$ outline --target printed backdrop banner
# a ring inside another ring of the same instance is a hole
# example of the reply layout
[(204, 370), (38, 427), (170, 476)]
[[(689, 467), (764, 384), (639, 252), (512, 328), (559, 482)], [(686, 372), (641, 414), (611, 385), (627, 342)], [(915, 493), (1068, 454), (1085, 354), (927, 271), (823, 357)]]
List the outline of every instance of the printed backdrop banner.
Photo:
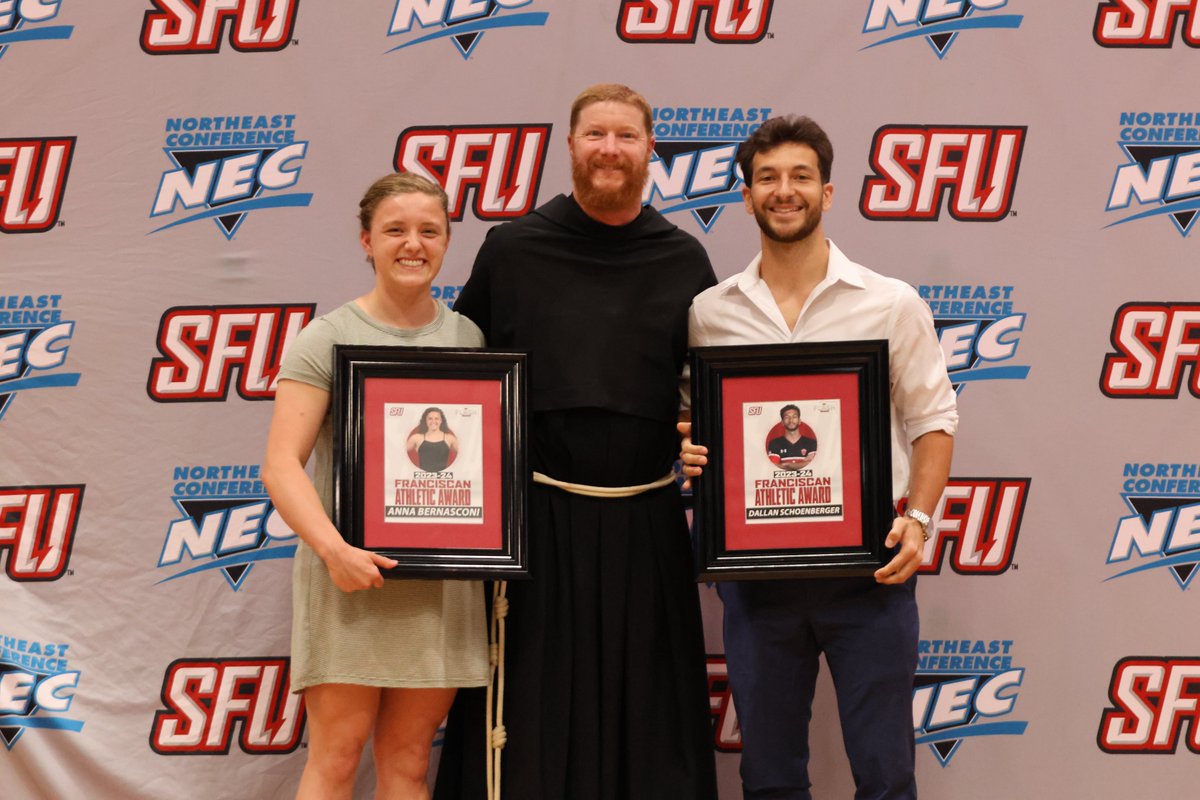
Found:
[[(569, 189), (568, 106), (586, 84), (618, 80), (640, 89), (653, 104), (656, 145), (645, 199), (704, 243), (721, 278), (742, 270), (757, 251), (757, 229), (741, 203), (735, 145), (771, 114), (805, 112), (828, 129), (836, 149), (828, 233), (853, 260), (912, 283), (931, 306), (962, 416), (951, 481), (934, 513), (919, 589), (923, 626), (913, 713), (923, 798), (1172, 797), (1192, 792), (1200, 749), (1195, 572), (1200, 559), (1200, 296), (1194, 228), (1200, 211), (1200, 109), (1196, 92), (1200, 7), (1171, 0), (791, 0), (361, 0), (345, 3), (287, 0), (0, 0), (0, 596), (0, 792), (7, 798), (288, 798), (295, 792), (308, 741), (303, 703), (287, 693), (290, 571), (296, 540), (265, 494), (259, 473), (278, 364), (300, 328), (372, 285), (357, 239), (357, 200), (371, 180), (398, 167), (435, 177), (450, 193), (455, 235), (434, 296), (452, 304), (487, 230)], [(715, 746), (723, 799), (738, 798), (738, 726), (725, 675), (719, 599), (703, 585)], [(852, 795), (830, 682), (821, 679), (813, 724), (812, 767), (816, 798)], [(468, 472), (475, 434), (466, 419), (453, 422)], [(371, 765), (364, 759), (357, 797), (369, 797)], [(832, 442), (815, 426), (818, 468)], [(416, 474), (407, 453), (396, 453), (395, 469)]]

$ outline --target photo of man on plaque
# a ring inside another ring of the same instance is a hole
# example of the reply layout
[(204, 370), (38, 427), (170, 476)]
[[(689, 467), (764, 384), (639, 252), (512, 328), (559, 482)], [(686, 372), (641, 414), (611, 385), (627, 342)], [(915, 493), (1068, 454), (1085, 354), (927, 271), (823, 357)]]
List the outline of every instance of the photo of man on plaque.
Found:
[(807, 466), (817, 454), (817, 442), (815, 434), (807, 423), (802, 422), (799, 407), (794, 404), (789, 404), (780, 409), (780, 422), (769, 432), (766, 450), (769, 460), (774, 464), (784, 469), (797, 470)]
[(432, 405), (425, 403), (385, 403), (384, 482), (385, 521), (391, 523), (416, 523), (483, 524), (483, 498), (482, 407), (478, 405)]
[(840, 399), (819, 399), (790, 401), (780, 406), (770, 402), (744, 403), (742, 416), (745, 475), (744, 487), (747, 524), (822, 521), (839, 521), (843, 520), (842, 420)]

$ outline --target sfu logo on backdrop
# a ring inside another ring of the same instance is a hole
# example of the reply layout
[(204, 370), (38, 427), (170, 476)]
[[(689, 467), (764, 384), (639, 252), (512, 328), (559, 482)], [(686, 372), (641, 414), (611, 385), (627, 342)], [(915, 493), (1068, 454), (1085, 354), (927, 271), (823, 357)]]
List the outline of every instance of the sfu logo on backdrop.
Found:
[(1200, 397), (1200, 303), (1179, 303), (1143, 301), (1123, 304), (1115, 313), (1110, 339), (1114, 351), (1105, 355), (1100, 382), (1101, 392), (1110, 398), (1149, 398), (1178, 399), (1184, 384), (1193, 396)]
[(504, 220), (522, 216), (535, 206), (552, 125), (547, 124), (515, 124), (409, 127), (398, 136), (393, 165), (398, 172), (412, 172), (440, 184), (448, 195), (450, 216), (453, 221), (462, 220), (465, 214), (468, 193), (474, 193), (473, 214), (481, 220)]
[(876, 132), (871, 145), (870, 164), (875, 173), (865, 177), (860, 202), (860, 210), (864, 217), (875, 220), (933, 221), (939, 220), (944, 203), (953, 219), (974, 222), (994, 222), (1009, 216), (1028, 126), (984, 126), (906, 125), (883, 125)]
[(147, 386), (149, 398), (159, 402), (218, 402), (226, 400), (234, 371), (238, 373), (236, 387), (239, 395), (248, 400), (269, 400), (274, 398), (277, 373), (289, 346), (299, 332), (314, 317), (316, 305), (311, 303), (278, 305), (184, 306), (170, 308), (162, 315), (156, 345), (163, 356), (152, 361)]
[[(702, 28), (710, 41), (720, 44), (753, 44), (765, 38), (774, 0), (622, 0), (617, 23), (617, 33), (622, 40), (632, 43), (695, 43)], [(702, 27), (701, 15), (707, 19)]]
[(1008, 0), (870, 0), (863, 34), (881, 33), (893, 27), (902, 31), (865, 46), (863, 50), (915, 38), (925, 38), (939, 59), (943, 59), (961, 32), (979, 30), (1018, 29), (1022, 23), (1023, 15), (992, 13), (1008, 5)]
[(70, 39), (73, 32), (73, 25), (44, 25), (60, 13), (61, 0), (0, 0), (0, 58), (4, 55), (10, 45), (22, 42)]
[(181, 658), (169, 665), (164, 676), (161, 693), (163, 709), (156, 711), (149, 740), (151, 749), (161, 755), (224, 755), (229, 753), (235, 736), (234, 729), (240, 727), (238, 745), (243, 752), (250, 754), (283, 754), (293, 752), (300, 744), (306, 715), (302, 694), (289, 692), (290, 659), (285, 657), (231, 659), (211, 658)]
[(27, 138), (0, 139), (0, 233), (40, 233), (50, 230), (58, 223), (63, 199), (76, 142), (76, 137), (31, 137)]
[(1200, 4), (1195, 0), (1109, 0), (1098, 5), (1093, 34), (1095, 41), (1105, 48), (1168, 48), (1173, 46), (1177, 27), (1181, 32), (1181, 39), (1190, 47), (1200, 47)]
[(513, 13), (518, 9), (531, 4), (534, 0), (397, 0), (388, 33), (388, 37), (398, 37), (402, 42), (391, 48), (391, 52), (432, 41), (449, 38), (464, 59), (468, 59), (479, 44), (486, 32), (504, 28), (545, 26), (549, 12), (527, 11)]
[(1011, 568), (1032, 478), (961, 478), (951, 477), (931, 516), (930, 536), (918, 571), (923, 574), (939, 574), (947, 561), (954, 572), (964, 575), (999, 575)]
[(0, 553), (8, 547), (6, 571), (9, 578), (18, 582), (56, 581), (66, 573), (75, 538), (85, 485), (0, 486)]
[(227, 29), (231, 47), (240, 52), (265, 52), (282, 50), (291, 43), (299, 0), (152, 0), (153, 9), (144, 14), (140, 41), (142, 49), (150, 55), (206, 54), (219, 52)]
[(1193, 753), (1200, 754), (1200, 712), (1197, 707), (1200, 691), (1200, 658), (1171, 656), (1127, 656), (1114, 665), (1109, 688), (1109, 700), (1113, 705), (1103, 711), (1097, 735), (1098, 746), (1104, 752), (1113, 754), (1144, 753), (1171, 754), (1176, 753), (1181, 742)]

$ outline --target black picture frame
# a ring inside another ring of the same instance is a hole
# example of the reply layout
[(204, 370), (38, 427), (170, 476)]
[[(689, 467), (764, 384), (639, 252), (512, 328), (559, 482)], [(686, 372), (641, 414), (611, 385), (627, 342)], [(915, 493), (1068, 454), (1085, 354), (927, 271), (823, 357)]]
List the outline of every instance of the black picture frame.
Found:
[[(332, 398), (333, 430), (333, 519), (345, 539), (354, 545), (397, 560), (397, 567), (382, 571), (387, 578), (494, 579), (509, 580), (528, 577), (527, 536), (527, 354), (517, 351), (452, 348), (336, 345), (334, 351)], [(422, 427), (427, 424), (443, 437), (436, 443)], [(426, 441), (433, 453), (420, 454)], [(422, 444), (411, 449), (417, 436)]]
[[(832, 577), (870, 575), (890, 558), (883, 545), (893, 519), (888, 352), (886, 339), (791, 344), (701, 347), (691, 353), (691, 382), (694, 442), (709, 448), (704, 474), (692, 481), (696, 498), (693, 524), (698, 581)], [(784, 417), (792, 410), (808, 432), (796, 428), (797, 442), (782, 443), (773, 433), (788, 434)], [(820, 435), (804, 419), (807, 414)]]

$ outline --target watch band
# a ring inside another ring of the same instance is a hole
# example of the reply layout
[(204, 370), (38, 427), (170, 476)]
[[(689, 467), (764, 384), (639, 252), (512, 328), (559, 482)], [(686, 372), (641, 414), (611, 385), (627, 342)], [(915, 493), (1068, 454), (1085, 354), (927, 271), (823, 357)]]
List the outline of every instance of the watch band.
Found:
[(910, 507), (905, 510), (904, 516), (918, 522), (922, 527), (923, 540), (927, 542), (929, 538), (929, 526), (931, 522), (930, 516), (915, 508)]

